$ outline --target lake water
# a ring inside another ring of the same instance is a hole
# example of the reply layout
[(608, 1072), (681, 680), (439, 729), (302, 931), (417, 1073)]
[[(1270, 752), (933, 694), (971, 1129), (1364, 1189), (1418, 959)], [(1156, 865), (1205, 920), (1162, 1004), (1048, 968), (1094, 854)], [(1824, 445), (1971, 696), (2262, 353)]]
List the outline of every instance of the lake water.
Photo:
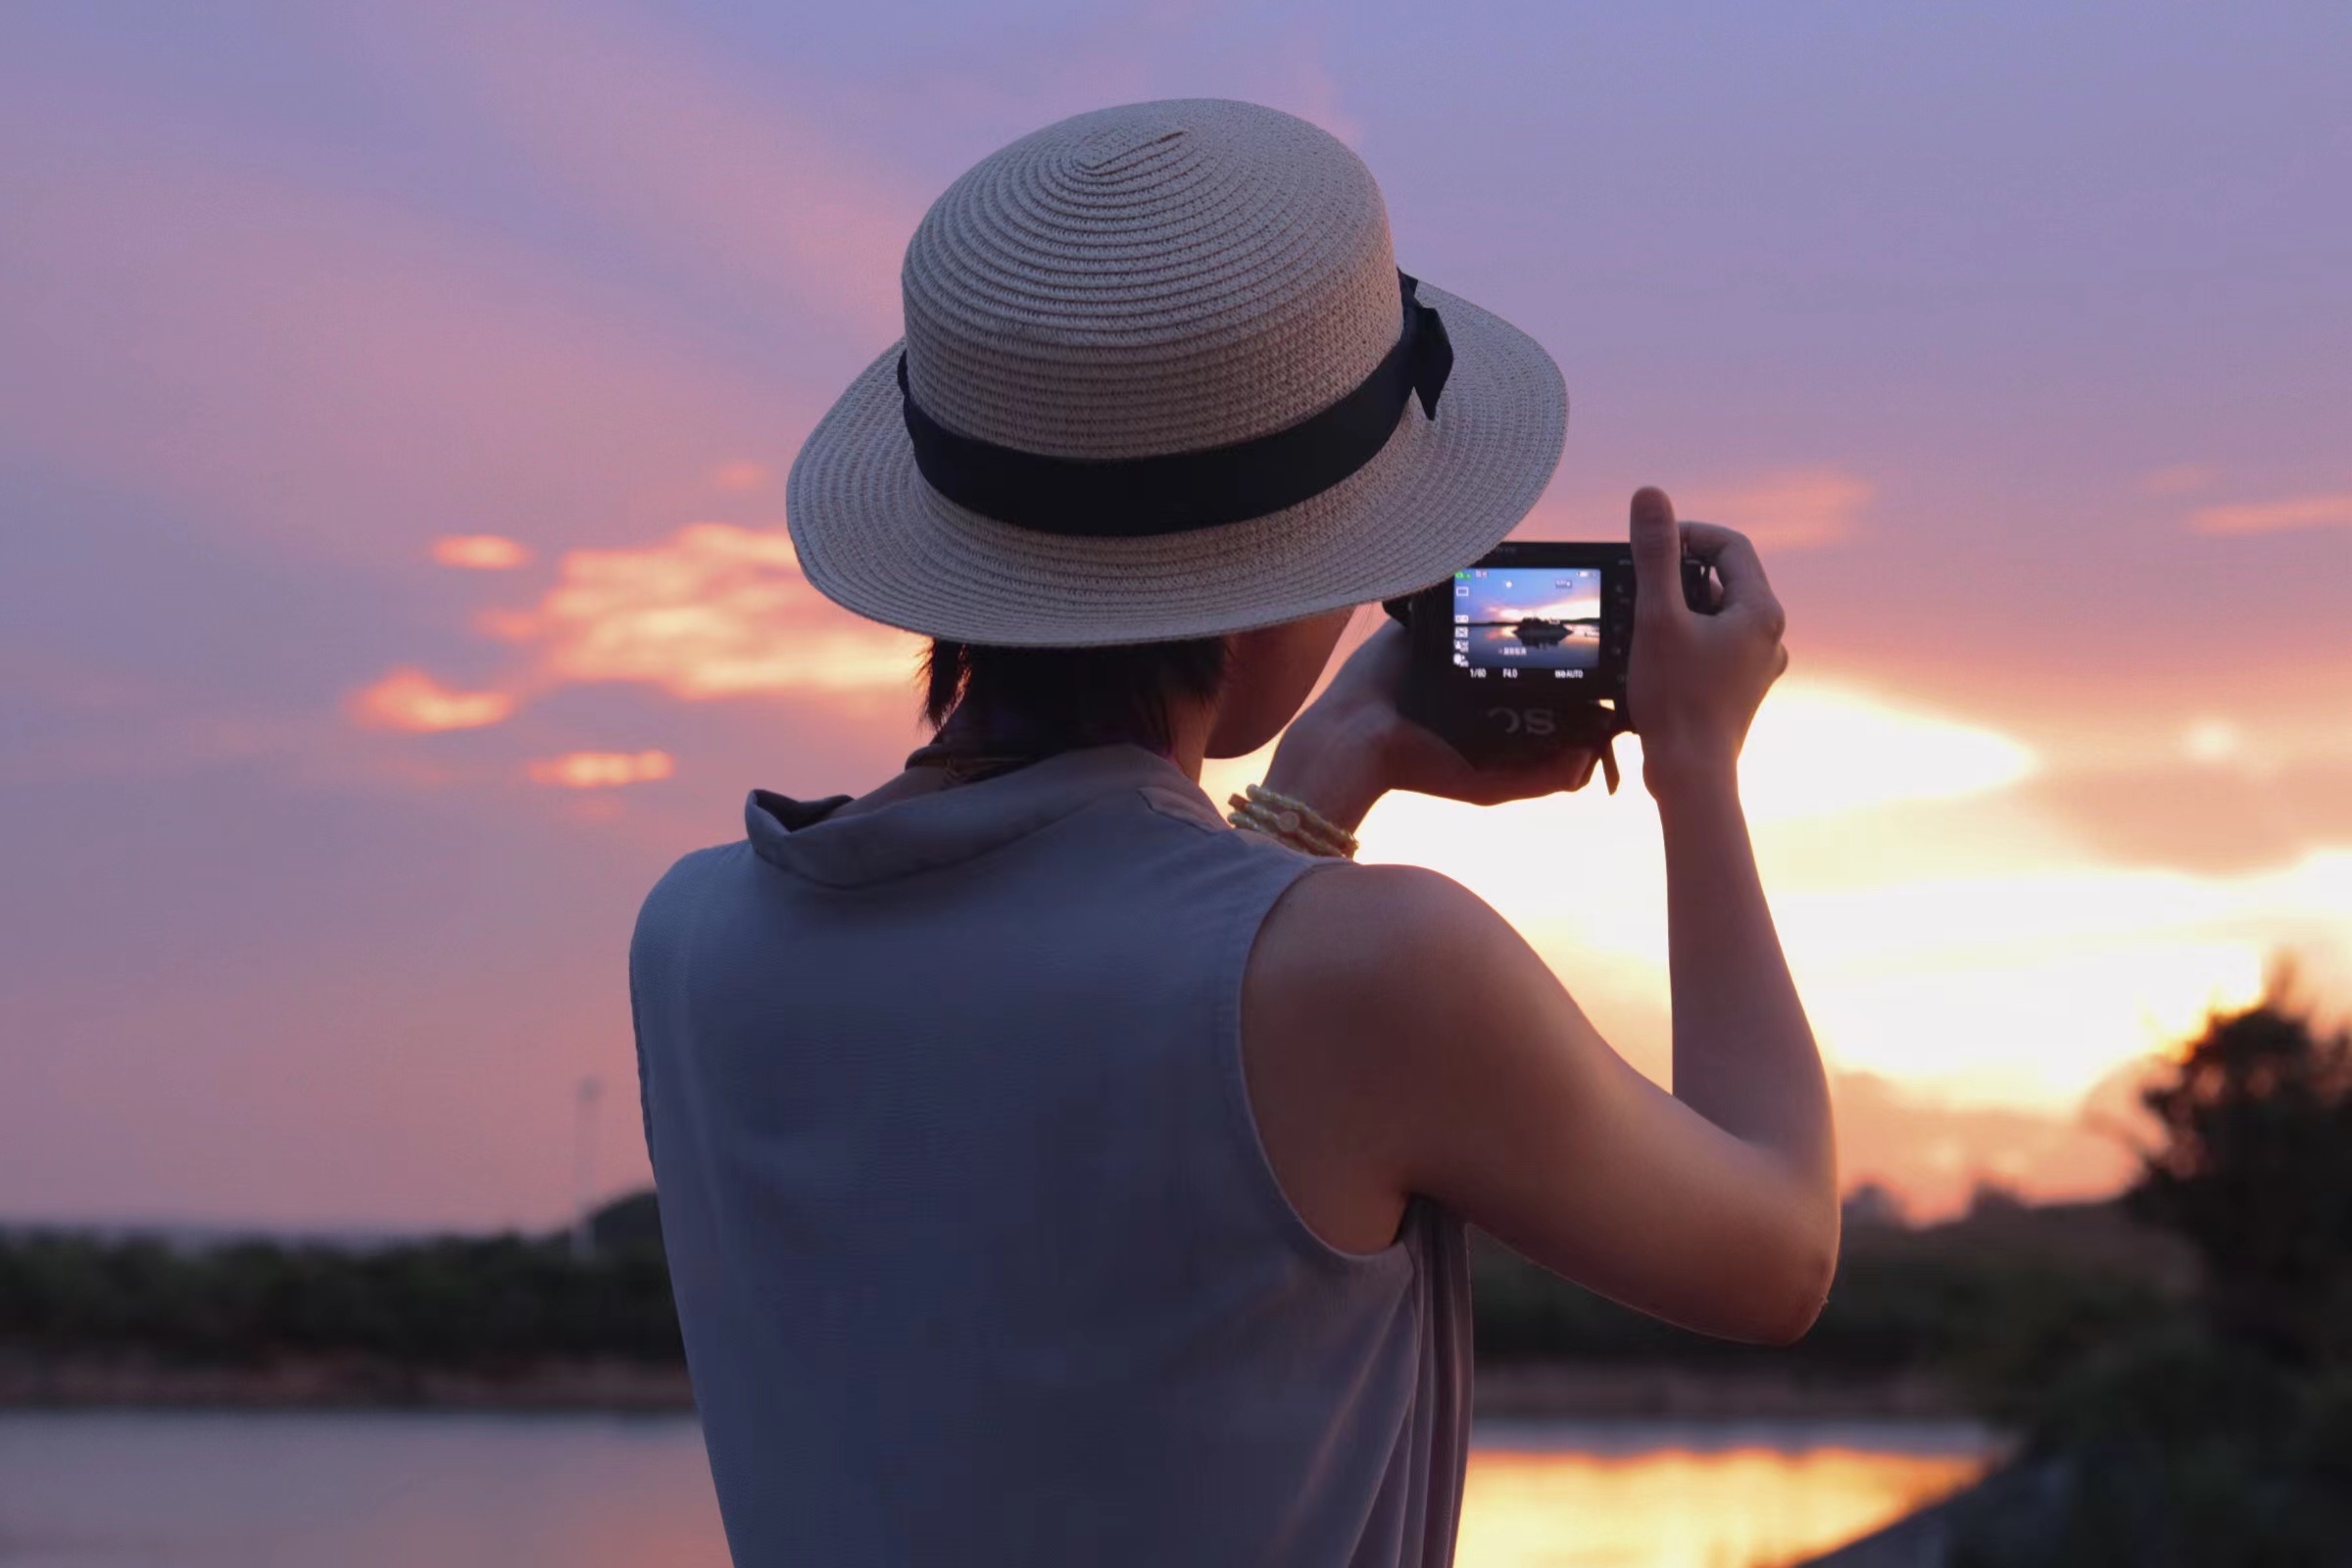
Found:
[[(700, 1437), (691, 1418), (378, 1413), (0, 1412), (0, 1564), (7, 1568), (506, 1568), (522, 1563), (580, 1568), (725, 1568), (726, 1556)], [(1733, 1568), (1782, 1563), (1859, 1535), (1974, 1479), (1992, 1447), (1984, 1431), (1960, 1424), (1609, 1422), (1483, 1424), (1469, 1474), (1458, 1561), (1466, 1568)]]

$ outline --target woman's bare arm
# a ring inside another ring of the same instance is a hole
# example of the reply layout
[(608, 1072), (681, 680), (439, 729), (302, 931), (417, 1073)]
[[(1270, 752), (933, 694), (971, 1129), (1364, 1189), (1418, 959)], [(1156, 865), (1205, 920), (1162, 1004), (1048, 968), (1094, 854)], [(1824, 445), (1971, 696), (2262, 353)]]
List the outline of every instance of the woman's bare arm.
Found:
[[(1493, 909), (1446, 878), (1410, 867), (1370, 867), (1302, 878), (1265, 923), (1245, 985), (1244, 1034), (1253, 1105), (1280, 1177), (1308, 1219), (1362, 1236), (1414, 1191), (1438, 1198), (1544, 1266), (1629, 1304), (1706, 1333), (1776, 1343), (1800, 1335), (1817, 1314), (1835, 1265), (1838, 1235), (1835, 1160), (1825, 1076), (1771, 922), (1737, 798), (1736, 758), (1753, 709), (1783, 665), (1780, 611), (1744, 539), (1694, 523), (1683, 537), (1661, 494), (1645, 491), (1636, 501), (1635, 545), (1643, 582), (1675, 587), (1642, 594), (1631, 696), (1666, 841), (1676, 1089), (1670, 1097), (1634, 1071), (1592, 1029), (1548, 968)], [(1295, 790), (1361, 801), (1377, 795), (1378, 762), (1349, 762), (1345, 746), (1306, 753), (1281, 776)], [(1726, 591), (1719, 615), (1695, 616), (1681, 604), (1678, 562), (1685, 542), (1721, 571)], [(1378, 728), (1358, 710), (1348, 721), (1358, 735)]]

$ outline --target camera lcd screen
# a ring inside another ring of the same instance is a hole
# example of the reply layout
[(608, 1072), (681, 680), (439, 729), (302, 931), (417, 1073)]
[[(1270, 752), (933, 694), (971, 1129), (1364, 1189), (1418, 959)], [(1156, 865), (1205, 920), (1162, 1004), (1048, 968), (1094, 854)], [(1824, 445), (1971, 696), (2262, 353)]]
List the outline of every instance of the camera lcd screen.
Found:
[(1455, 573), (1452, 586), (1451, 663), (1474, 679), (1589, 680), (1601, 663), (1603, 578), (1599, 566), (1514, 566), (1472, 567)]

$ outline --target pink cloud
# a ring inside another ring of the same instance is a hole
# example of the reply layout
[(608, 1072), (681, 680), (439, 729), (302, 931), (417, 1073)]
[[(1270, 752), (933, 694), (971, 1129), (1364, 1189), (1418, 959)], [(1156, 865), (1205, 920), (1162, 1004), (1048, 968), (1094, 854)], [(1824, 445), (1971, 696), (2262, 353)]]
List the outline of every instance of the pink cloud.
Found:
[(2207, 507), (2193, 514), (2189, 523), (2195, 532), (2217, 535), (2253, 534), (2330, 526), (2352, 526), (2352, 492), (2337, 492), (2263, 502)]
[(511, 716), (515, 707), (514, 697), (498, 691), (463, 692), (448, 689), (420, 669), (404, 665), (352, 696), (350, 707), (356, 720), (364, 725), (416, 732), (433, 732), (495, 725)]
[(724, 493), (739, 494), (760, 490), (772, 484), (775, 476), (771, 466), (756, 461), (738, 460), (720, 465), (711, 471), (710, 481), (714, 488)]
[[(488, 610), (475, 622), (482, 634), (518, 646), (527, 662), (499, 691), (462, 692), (445, 688), (419, 668), (402, 666), (349, 699), (350, 716), (365, 726), (421, 732), (486, 726), (510, 718), (521, 699), (565, 684), (641, 681), (687, 701), (793, 692), (862, 693), (911, 689), (921, 640), (841, 611), (808, 584), (787, 534), (714, 521), (691, 523), (667, 539), (640, 548), (567, 551), (558, 563), (556, 579), (533, 608)], [(665, 753), (578, 753), (528, 763), (529, 776), (540, 782), (582, 788), (666, 777), (673, 761)]]
[(1748, 479), (1675, 489), (1676, 510), (1685, 517), (1723, 524), (1746, 534), (1759, 545), (1784, 550), (1820, 546), (1844, 540), (1854, 535), (1863, 510), (1877, 493), (1872, 482), (1835, 466), (1778, 469)]
[(526, 564), (531, 558), (530, 550), (518, 542), (502, 536), (484, 534), (443, 536), (432, 545), (432, 558), (438, 564), (462, 568), (491, 570), (511, 569)]
[(665, 751), (649, 750), (635, 753), (575, 752), (553, 758), (534, 760), (527, 764), (527, 775), (535, 782), (572, 789), (606, 788), (669, 778), (675, 771), (674, 759)]
[(919, 640), (855, 616), (824, 600), (802, 576), (788, 536), (721, 522), (697, 522), (657, 544), (635, 549), (573, 551), (562, 558), (558, 579), (533, 611), (486, 616), (484, 630), (534, 649), (538, 682), (642, 681), (689, 701), (798, 690), (838, 691), (909, 686)]

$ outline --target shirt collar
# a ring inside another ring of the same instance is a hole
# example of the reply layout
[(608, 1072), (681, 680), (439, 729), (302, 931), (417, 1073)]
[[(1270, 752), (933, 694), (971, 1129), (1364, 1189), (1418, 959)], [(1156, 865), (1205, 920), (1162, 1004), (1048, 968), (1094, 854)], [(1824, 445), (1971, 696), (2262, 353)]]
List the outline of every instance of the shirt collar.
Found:
[(967, 860), (1049, 825), (1111, 791), (1147, 787), (1176, 791), (1216, 816), (1215, 808), (1199, 785), (1167, 759), (1137, 745), (1117, 744), (1058, 753), (1006, 773), (904, 799), (841, 818), (832, 814), (852, 798), (838, 795), (805, 802), (762, 789), (750, 792), (745, 810), (747, 836), (756, 854), (773, 866), (821, 885), (845, 888), (876, 883)]

